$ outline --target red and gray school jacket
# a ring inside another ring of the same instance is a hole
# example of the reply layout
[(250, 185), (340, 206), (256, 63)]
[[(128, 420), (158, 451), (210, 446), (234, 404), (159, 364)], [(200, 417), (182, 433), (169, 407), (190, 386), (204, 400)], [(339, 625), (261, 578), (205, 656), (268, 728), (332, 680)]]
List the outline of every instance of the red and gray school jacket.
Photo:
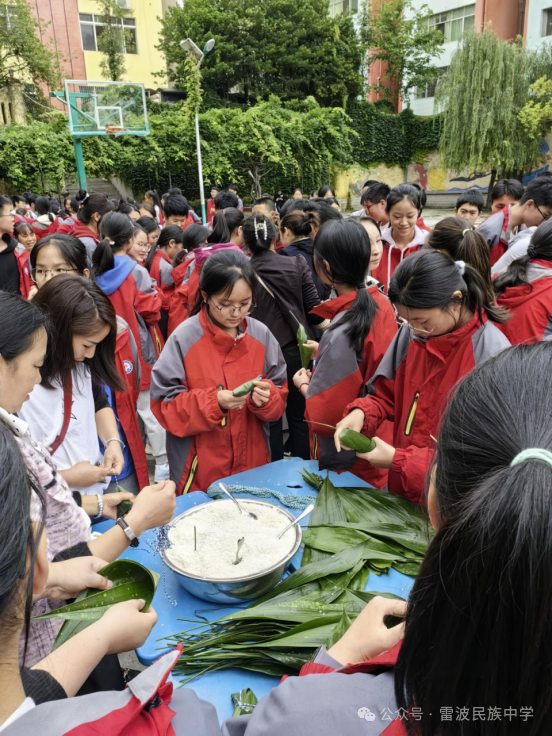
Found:
[[(484, 237), (488, 244), (490, 249), (490, 254), (491, 268), (501, 258), (508, 249), (511, 240), (513, 236), (511, 221), (511, 204), (509, 206), (489, 217), (478, 226), (477, 231)], [(518, 232), (525, 229), (526, 225), (522, 225), (518, 228)]]
[(531, 260), (528, 265), (527, 276), (529, 283), (507, 288), (497, 299), (498, 305), (510, 311), (510, 318), (507, 323), (498, 325), (500, 329), (513, 345), (523, 343), (529, 344), (540, 341), (552, 339), (552, 262), (544, 260)]
[(115, 267), (96, 277), (96, 283), (109, 298), (117, 315), (127, 323), (139, 348), (141, 375), (140, 390), (149, 389), (151, 369), (157, 359), (159, 351), (156, 347), (150, 328), (155, 328), (159, 320), (162, 300), (147, 270), (128, 256), (114, 256)]
[(409, 255), (420, 250), (424, 244), (429, 235), (429, 231), (420, 229), (416, 224), (413, 239), (410, 244), (401, 250), (395, 243), (392, 233), (392, 229), (389, 223), (382, 231), (383, 251), (381, 260), (378, 268), (371, 272), (371, 276), (384, 286), (385, 293), (387, 293), (391, 279), (398, 265)]
[(73, 236), (78, 238), (85, 246), (87, 253), (87, 257), (90, 265), (92, 262), (92, 257), (95, 250), (100, 241), (100, 235), (91, 230), (87, 225), (77, 220), (71, 233)]
[(378, 436), (380, 424), (387, 419), (393, 421), (393, 445), (396, 449), (392, 466), (389, 472), (389, 490), (418, 503), (422, 503), (426, 476), (435, 446), (431, 436), (436, 437), (441, 416), (453, 389), (461, 379), (482, 362), (511, 345), (508, 340), (497, 327), (485, 317), (482, 323), (476, 314), (463, 327), (447, 334), (429, 339), (420, 339), (406, 326), (402, 326), (387, 351), (376, 372), (366, 386), (366, 396), (350, 403), (345, 409), (344, 416), (359, 407), (366, 415), (362, 433), (371, 436)]
[(168, 312), (172, 295), (174, 291), (174, 282), (172, 273), (173, 269), (171, 261), (165, 253), (161, 250), (157, 248), (150, 269), (150, 275), (157, 285), (162, 298), (162, 307), (163, 311)]
[[(269, 423), (278, 420), (284, 412), (287, 395), (286, 365), (278, 343), (265, 325), (249, 317), (242, 322), (242, 333), (235, 338), (213, 324), (203, 307), (200, 313), (183, 322), (170, 337), (151, 374), (151, 408), (160, 423), (167, 431), (167, 450), (171, 478), (177, 485), (177, 494), (206, 489), (212, 482), (220, 478), (241, 472), (270, 462)], [(272, 385), (269, 401), (261, 407), (254, 406), (249, 395), (245, 407), (240, 410), (223, 411), (218, 404), (218, 390), (223, 389), (231, 390), (259, 376)]]
[[(319, 305), (309, 312), (330, 320), (335, 327), (323, 333), (317, 354), (312, 378), (307, 391), (305, 418), (310, 421), (334, 426), (341, 420), (345, 406), (359, 397), (362, 388), (376, 371), (386, 351), (397, 332), (395, 313), (389, 301), (375, 285), (367, 289), (376, 302), (378, 309), (371, 328), (365, 339), (362, 353), (355, 352), (346, 333), (347, 325), (340, 326), (340, 320), (356, 299), (357, 291), (346, 294)], [(311, 435), (311, 451), (313, 459), (318, 459), (321, 468), (341, 472), (347, 470), (380, 489), (387, 485), (388, 470), (376, 468), (366, 461), (358, 458), (355, 452), (342, 450), (339, 454), (334, 447), (334, 430), (319, 424), (308, 424)], [(387, 430), (379, 435), (384, 441), (392, 442), (392, 423), (386, 422)]]
[(30, 265), (30, 253), (26, 250), (21, 253), (14, 252), (16, 258), (19, 274), (19, 282), (20, 294), (24, 299), (28, 299), (33, 283)]

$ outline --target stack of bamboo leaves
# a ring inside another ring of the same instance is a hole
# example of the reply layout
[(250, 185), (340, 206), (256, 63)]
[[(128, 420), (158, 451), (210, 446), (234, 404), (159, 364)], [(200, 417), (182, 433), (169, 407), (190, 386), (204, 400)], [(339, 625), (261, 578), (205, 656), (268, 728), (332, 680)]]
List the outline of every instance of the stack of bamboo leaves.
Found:
[(370, 574), (381, 574), (392, 567), (407, 575), (416, 575), (430, 540), (429, 526), (425, 510), (395, 495), (369, 488), (336, 488), (330, 481), (304, 471), (303, 478), (319, 490), (308, 528), (304, 533), (305, 548), (302, 566), (286, 578), (273, 590), (244, 609), (213, 622), (197, 621), (195, 627), (164, 639), (168, 647), (184, 642), (183, 653), (173, 673), (181, 676), (182, 685), (205, 673), (236, 667), (278, 676), (296, 673), (321, 645), (330, 646), (341, 637), (355, 618), (376, 593), (364, 592)]

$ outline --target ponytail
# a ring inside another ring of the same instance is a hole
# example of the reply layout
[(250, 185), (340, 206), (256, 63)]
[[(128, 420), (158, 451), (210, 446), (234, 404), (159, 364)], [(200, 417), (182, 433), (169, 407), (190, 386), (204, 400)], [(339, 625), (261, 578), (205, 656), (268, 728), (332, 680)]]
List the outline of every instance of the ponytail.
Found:
[(251, 253), (254, 254), (269, 250), (277, 234), (276, 229), (271, 219), (261, 214), (257, 214), (246, 219), (243, 225), (243, 235), (245, 244)]
[[(338, 322), (331, 325), (328, 331), (347, 324), (345, 333), (349, 339), (351, 347), (358, 353), (363, 351), (364, 342), (370, 330), (378, 309), (376, 302), (366, 288), (365, 280), (368, 272), (371, 254), (370, 240), (365, 228), (353, 219), (329, 221), (322, 225), (314, 242), (313, 257), (316, 269), (323, 281), (355, 287), (358, 291), (354, 302)], [(328, 263), (330, 271), (325, 270), (324, 261)]]
[(77, 212), (77, 217), (79, 221), (86, 225), (88, 225), (94, 213), (99, 213), (102, 217), (111, 212), (114, 208), (112, 203), (105, 194), (97, 192), (97, 193), (88, 194), (82, 201), (82, 205)]
[(54, 216), (51, 211), (50, 204), (49, 200), (43, 196), (38, 196), (35, 202), (35, 209), (36, 213), (40, 216), (47, 215), (50, 222), (54, 221)]
[(217, 244), (230, 242), (230, 233), (228, 225), (226, 221), (225, 210), (220, 210), (215, 213), (213, 220), (213, 228), (211, 233), (208, 238), (208, 243)]
[(448, 217), (437, 223), (426, 242), (425, 247), (447, 253), (455, 261), (462, 261), (476, 270), (482, 278), (486, 293), (486, 299), (489, 303), (495, 300), (495, 289), (490, 275), (491, 269), (489, 247), (484, 237), (466, 220), (456, 217)]
[[(492, 322), (503, 323), (507, 321), (507, 313), (495, 304), (494, 299), (490, 297), (485, 282), (479, 272), (464, 262), (452, 260), (448, 255), (432, 249), (424, 249), (410, 255), (397, 267), (390, 284), (388, 293), (391, 303), (403, 306), (408, 309), (437, 309), (445, 310), (451, 303), (460, 302), (476, 314), (482, 321), (484, 312)], [(463, 296), (459, 300), (453, 299), (452, 295), (459, 290)]]
[(549, 490), (552, 479), (552, 466), (530, 456), (521, 462), (520, 452), (537, 447), (544, 456), (552, 451), (552, 427), (548, 410), (552, 402), (552, 384), (545, 380), (552, 360), (552, 344), (543, 342), (512, 347), (485, 361), (463, 379), (450, 400), (439, 434), (432, 490), (439, 527), (425, 557), (409, 598), (405, 634), (394, 673), (397, 706), (407, 714), (414, 707), (423, 714), (421, 721), (409, 720), (407, 733), (426, 736), (457, 734), (477, 736), (490, 730), (471, 718), (460, 726), (445, 728), (441, 717), (444, 703), (455, 714), (460, 709), (472, 714), (475, 707), (513, 707), (518, 714), (526, 705), (534, 717), (521, 728), (517, 718), (502, 721), (499, 730), (503, 736), (546, 734), (552, 714), (552, 620), (549, 613), (552, 606), (552, 499)]
[(305, 238), (312, 238), (314, 233), (320, 228), (321, 222), (319, 215), (312, 208), (308, 210), (294, 210), (285, 215), (280, 222), (280, 228), (282, 232), (285, 227), (292, 232), (294, 236)]
[(93, 275), (96, 277), (114, 268), (115, 263), (114, 258), (115, 254), (124, 248), (125, 244), (129, 242), (133, 236), (135, 229), (130, 219), (125, 214), (114, 212), (110, 212), (101, 219), (101, 233), (102, 239), (95, 249), (92, 257)]
[(532, 259), (546, 260), (552, 263), (552, 220), (549, 219), (543, 222), (532, 235), (527, 255), (522, 258), (513, 261), (508, 267), (506, 271), (498, 276), (494, 282), (495, 290), (498, 296), (502, 294), (507, 288), (530, 283), (527, 272), (529, 263)]

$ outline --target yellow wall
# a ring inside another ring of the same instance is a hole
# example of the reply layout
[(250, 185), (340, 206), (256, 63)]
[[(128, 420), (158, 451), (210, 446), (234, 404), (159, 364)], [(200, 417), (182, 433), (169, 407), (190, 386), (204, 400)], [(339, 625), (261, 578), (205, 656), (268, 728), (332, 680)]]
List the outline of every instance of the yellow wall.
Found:
[[(138, 54), (125, 54), (125, 64), (126, 72), (124, 76), (124, 81), (143, 83), (148, 88), (167, 87), (167, 80), (163, 77), (154, 77), (153, 73), (164, 71), (165, 66), (163, 54), (155, 48), (159, 41), (161, 26), (159, 19), (163, 14), (163, 0), (131, 0), (131, 8), (127, 17), (134, 17), (136, 21), (136, 33)], [(102, 81), (106, 77), (101, 73), (100, 64), (103, 56), (100, 52), (92, 51), (84, 51), (87, 79), (93, 81)], [(101, 15), (99, 4), (93, 0), (78, 0), (79, 12)]]

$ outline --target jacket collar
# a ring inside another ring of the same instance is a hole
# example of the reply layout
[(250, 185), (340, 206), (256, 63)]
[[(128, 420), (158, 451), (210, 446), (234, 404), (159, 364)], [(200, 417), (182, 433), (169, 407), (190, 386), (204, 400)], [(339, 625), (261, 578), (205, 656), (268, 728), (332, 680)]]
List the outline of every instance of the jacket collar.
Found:
[(469, 321), (459, 329), (434, 338), (425, 339), (415, 336), (413, 342), (426, 350), (444, 362), (447, 355), (461, 342), (481, 328), (488, 321), (487, 317), (484, 313), (482, 322), (476, 312)]
[(321, 303), (311, 310), (310, 313), (330, 320), (334, 319), (335, 316), (341, 312), (348, 310), (356, 298), (358, 291), (353, 291)]
[(236, 349), (236, 358), (244, 352), (248, 352), (244, 339), (247, 333), (247, 329), (248, 325), (247, 318), (243, 320), (239, 327), (239, 335), (235, 338), (217, 326), (209, 317), (205, 305), (202, 305), (199, 315), (199, 320), (205, 335), (211, 340), (218, 351), (227, 356), (232, 350)]

